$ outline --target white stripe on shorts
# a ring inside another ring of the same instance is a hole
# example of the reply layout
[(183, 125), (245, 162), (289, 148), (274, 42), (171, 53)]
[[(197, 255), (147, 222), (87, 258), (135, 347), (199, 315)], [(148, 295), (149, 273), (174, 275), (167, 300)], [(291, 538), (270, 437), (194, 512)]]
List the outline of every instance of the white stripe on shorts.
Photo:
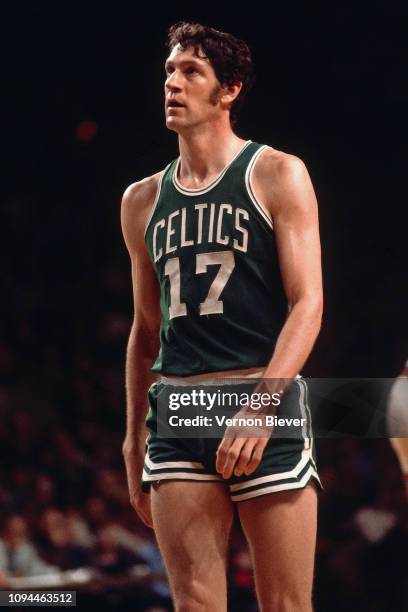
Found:
[(255, 478), (241, 483), (237, 483), (229, 486), (231, 491), (239, 491), (247, 488), (256, 485), (279, 480), (292, 478), (296, 478), (298, 475), (306, 465), (310, 459), (310, 449), (303, 448), (301, 455), (302, 455), (300, 460), (296, 466), (293, 469), (286, 472), (277, 473)]
[(222, 481), (222, 478), (212, 474), (202, 474), (195, 472), (168, 472), (148, 474), (144, 467), (142, 478), (143, 482), (177, 479), (195, 481)]
[(311, 465), (307, 471), (299, 482), (294, 482), (284, 483), (277, 485), (266, 486), (258, 489), (237, 495), (232, 496), (232, 501), (241, 501), (253, 498), (262, 495), (269, 493), (295, 489), (302, 488), (306, 485), (311, 476), (314, 476), (320, 484), (320, 481), (317, 474)]

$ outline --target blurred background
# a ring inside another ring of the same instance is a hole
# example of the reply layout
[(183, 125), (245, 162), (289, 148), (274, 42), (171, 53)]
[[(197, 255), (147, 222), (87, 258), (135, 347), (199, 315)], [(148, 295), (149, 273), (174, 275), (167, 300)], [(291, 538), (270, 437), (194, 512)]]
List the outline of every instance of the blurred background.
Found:
[[(78, 591), (78, 606), (157, 612), (172, 609), (153, 533), (144, 528), (129, 505), (121, 449), (125, 425), (124, 354), (133, 312), (129, 260), (121, 235), (119, 216), (121, 195), (129, 184), (157, 171), (177, 156), (177, 139), (164, 126), (163, 93), (166, 29), (177, 20), (196, 20), (242, 37), (253, 49), (257, 79), (238, 124), (238, 134), (300, 156), (308, 166), (319, 201), (326, 300), (324, 325), (304, 375), (335, 377), (355, 376), (396, 377), (407, 356), (406, 320), (407, 166), (408, 44), (408, 5), (401, 1), (369, 3), (293, 3), (255, 2), (240, 6), (235, 3), (169, 3), (163, 6), (20, 5), (2, 10), (2, 164), (0, 226), (2, 231), (0, 262), (2, 285), (0, 328), (0, 587), (69, 585)], [(325, 490), (321, 495), (315, 590), (316, 612), (407, 610), (407, 517), (400, 472), (387, 440), (319, 440), (318, 445), (320, 471)], [(231, 611), (255, 612), (251, 561), (238, 524), (232, 540), (229, 582)]]

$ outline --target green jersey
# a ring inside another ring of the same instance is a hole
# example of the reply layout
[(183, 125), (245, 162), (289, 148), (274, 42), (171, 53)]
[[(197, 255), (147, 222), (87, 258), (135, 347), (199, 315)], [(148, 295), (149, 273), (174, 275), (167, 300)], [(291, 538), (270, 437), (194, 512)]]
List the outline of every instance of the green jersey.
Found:
[(161, 349), (152, 369), (157, 372), (182, 376), (204, 373), (265, 366), (270, 358), (286, 315), (286, 304), (281, 281), (272, 222), (268, 213), (257, 200), (251, 186), (251, 174), (258, 157), (266, 146), (248, 141), (234, 159), (213, 182), (203, 189), (187, 189), (180, 184), (178, 177), (180, 159), (175, 160), (164, 170), (146, 230), (145, 240), (160, 286), (160, 302), (162, 317), (160, 332)]

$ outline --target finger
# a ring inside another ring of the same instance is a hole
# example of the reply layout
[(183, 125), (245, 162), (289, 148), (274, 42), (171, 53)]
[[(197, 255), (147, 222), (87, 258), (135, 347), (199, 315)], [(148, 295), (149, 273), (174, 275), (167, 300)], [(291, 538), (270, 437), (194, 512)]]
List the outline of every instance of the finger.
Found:
[(147, 525), (147, 518), (144, 512), (139, 507), (135, 506), (134, 508), (136, 511), (138, 517), (143, 523), (143, 524)]
[(147, 517), (147, 521), (146, 523), (148, 527), (153, 528), (153, 522), (151, 509), (150, 500), (150, 495), (147, 502), (147, 509), (146, 507), (147, 513), (146, 511)]
[(227, 479), (231, 477), (236, 463), (239, 457), (242, 448), (246, 442), (246, 438), (236, 438), (233, 443), (230, 447), (226, 455), (225, 461), (223, 466), (222, 473), (223, 478)]
[(134, 508), (140, 519), (146, 525), (151, 528), (153, 527), (153, 523), (152, 518), (150, 504), (150, 499), (149, 495), (143, 494), (143, 497), (137, 496), (133, 497), (131, 503), (133, 508)]
[(153, 528), (153, 521), (150, 513), (148, 512), (147, 512), (142, 515), (140, 514), (142, 520), (145, 525), (150, 528)]
[(268, 441), (268, 438), (262, 439), (264, 438), (259, 438), (257, 443), (253, 449), (251, 458), (247, 466), (244, 470), (245, 475), (250, 475), (256, 470), (260, 463), (262, 459), (263, 453)]
[(224, 466), (227, 456), (227, 454), (235, 439), (231, 436), (232, 437), (224, 437), (220, 443), (216, 452), (216, 469), (220, 474), (223, 470)]
[(246, 468), (250, 461), (252, 456), (253, 450), (257, 442), (257, 439), (247, 439), (246, 442), (242, 448), (237, 462), (234, 471), (234, 476), (241, 476), (244, 472), (245, 468)]
[(151, 514), (150, 505), (150, 500), (147, 501), (147, 503), (144, 499), (143, 502), (139, 505), (138, 509), (138, 513), (145, 525), (151, 528), (153, 527), (153, 523)]

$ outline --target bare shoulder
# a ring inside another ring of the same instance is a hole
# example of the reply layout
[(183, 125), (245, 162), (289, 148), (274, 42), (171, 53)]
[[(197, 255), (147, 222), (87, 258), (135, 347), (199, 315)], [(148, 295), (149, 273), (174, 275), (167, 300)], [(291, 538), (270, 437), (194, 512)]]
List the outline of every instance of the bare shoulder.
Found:
[(315, 202), (314, 191), (308, 171), (304, 162), (297, 156), (267, 147), (259, 157), (254, 169), (252, 178), (254, 190), (260, 196), (261, 200), (274, 216), (283, 204), (286, 209), (290, 206), (303, 207), (308, 207)]
[(128, 186), (123, 195), (121, 206), (121, 222), (124, 238), (129, 251), (134, 250), (143, 238), (145, 229), (157, 192), (163, 171), (145, 178)]
[(282, 151), (267, 147), (260, 156), (255, 166), (254, 174), (258, 179), (281, 184), (284, 183), (302, 181), (308, 176), (308, 172), (304, 163), (300, 158), (294, 155), (286, 153)]
[(137, 218), (143, 217), (144, 213), (150, 210), (156, 196), (159, 183), (162, 172), (160, 172), (145, 178), (128, 186), (123, 195), (122, 202), (122, 214), (124, 214), (128, 217)]

